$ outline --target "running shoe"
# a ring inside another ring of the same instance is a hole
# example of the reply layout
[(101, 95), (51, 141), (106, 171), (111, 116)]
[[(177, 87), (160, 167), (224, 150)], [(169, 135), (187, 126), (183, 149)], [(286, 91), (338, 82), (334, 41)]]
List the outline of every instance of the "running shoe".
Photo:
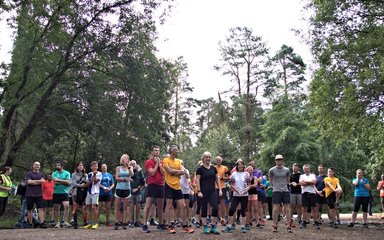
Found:
[(220, 234), (218, 230), (216, 225), (213, 225), (211, 228), (210, 233), (215, 235), (219, 235)]
[(194, 231), (194, 230), (186, 226), (185, 225), (182, 229), (183, 232), (188, 233), (193, 233)]
[(153, 218), (151, 218), (150, 223), (151, 226), (157, 226), (159, 223)]
[(227, 233), (232, 233), (233, 231), (231, 227), (226, 226), (222, 231), (222, 232)]
[(337, 229), (338, 228), (337, 224), (333, 223), (329, 225), (331, 226), (330, 227)]
[(158, 230), (166, 230), (169, 228), (164, 224), (158, 224), (157, 227)]
[(354, 226), (354, 222), (353, 224), (352, 222), (348, 224), (348, 227), (353, 228)]
[(294, 221), (295, 220), (291, 219), (289, 225), (290, 228), (295, 228), (296, 227), (294, 223)]
[(144, 233), (150, 233), (150, 232), (147, 225), (143, 225), (142, 230)]
[(114, 230), (118, 230), (119, 227), (119, 223), (115, 223), (114, 226)]
[(84, 226), (83, 225), (83, 229), (91, 229), (93, 225), (92, 224), (88, 224)]
[(263, 227), (265, 224), (265, 220), (262, 218), (261, 219), (260, 217), (259, 222)]
[(95, 230), (99, 228), (99, 224), (96, 224), (92, 225), (91, 229)]
[(64, 222), (63, 225), (63, 227), (71, 227), (72, 225), (67, 222)]
[(245, 227), (241, 227), (240, 231), (243, 233), (247, 233), (247, 229)]
[(122, 223), (121, 225), (124, 230), (126, 230), (128, 225), (130, 224), (127, 223)]
[(363, 223), (362, 227), (363, 225), (363, 228), (368, 228), (368, 224), (367, 223)]
[(250, 230), (250, 225), (249, 224), (245, 224), (245, 228), (246, 230)]
[(292, 233), (292, 231), (291, 227), (287, 227), (287, 231), (288, 233)]
[(43, 222), (40, 226), (40, 228), (44, 228), (42, 229), (48, 228), (48, 224), (45, 222)]
[(306, 228), (306, 224), (308, 224), (304, 221), (301, 221), (300, 226), (301, 229), (305, 229)]
[(231, 226), (232, 231), (233, 230), (235, 230), (235, 226), (237, 225), (233, 224)]
[(225, 219), (221, 219), (221, 223), (223, 227), (224, 225), (225, 227), (226, 223)]
[(134, 227), (143, 227), (143, 224), (141, 222), (137, 221), (134, 223)]
[(277, 230), (277, 226), (271, 226), (273, 227), (272, 231), (275, 232), (279, 231)]
[(209, 234), (210, 232), (208, 225), (205, 225), (203, 229), (203, 234)]
[(176, 233), (176, 231), (174, 227), (173, 226), (169, 226), (168, 229), (169, 233), (174, 234)]

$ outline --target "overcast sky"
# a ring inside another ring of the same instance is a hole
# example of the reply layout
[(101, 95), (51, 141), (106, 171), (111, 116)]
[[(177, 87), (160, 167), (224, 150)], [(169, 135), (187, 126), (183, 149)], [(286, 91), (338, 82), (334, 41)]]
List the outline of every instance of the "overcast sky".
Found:
[(294, 28), (305, 28), (306, 23), (302, 20), (303, 14), (303, 2), (298, 0), (186, 0), (175, 1), (175, 7), (163, 26), (159, 27), (160, 38), (157, 44), (162, 57), (175, 59), (182, 55), (189, 68), (189, 80), (195, 89), (194, 97), (202, 99), (212, 97), (217, 98), (217, 92), (229, 89), (231, 83), (222, 77), (219, 72), (213, 70), (213, 66), (219, 63), (218, 41), (224, 42), (230, 28), (239, 26), (251, 28), (255, 35), (261, 36), (273, 54), (284, 44), (293, 47), (296, 53), (302, 56), (306, 63), (310, 63), (311, 59), (309, 48), (302, 43), (292, 30)]

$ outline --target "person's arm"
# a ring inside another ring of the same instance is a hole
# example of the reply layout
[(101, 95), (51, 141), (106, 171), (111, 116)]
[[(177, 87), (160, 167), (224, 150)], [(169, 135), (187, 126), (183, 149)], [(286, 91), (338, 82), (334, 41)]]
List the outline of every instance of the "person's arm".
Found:
[(70, 175), (71, 174), (67, 175), (66, 179), (62, 179), (54, 178), (54, 182), (59, 184), (66, 185), (71, 185)]
[(216, 173), (216, 178), (215, 183), (217, 186), (219, 190), (219, 196), (222, 196), (223, 192), (222, 194), (222, 191), (219, 178), (217, 174)]
[[(3, 186), (0, 185), (0, 190), (7, 191), (11, 191), (11, 188)], [(3, 184), (3, 181), (1, 176), (0, 179), (0, 184)]]
[(173, 176), (180, 176), (184, 174), (184, 171), (182, 170), (176, 170), (171, 168), (167, 165), (165, 165), (164, 168), (165, 171), (169, 174)]
[(270, 171), (268, 172), (269, 178), (270, 187), (273, 189), (273, 175), (272, 171)]
[(94, 173), (95, 176), (93, 181), (95, 184), (101, 181), (102, 177), (102, 176), (101, 172), (96, 172), (96, 174)]
[(370, 185), (368, 179), (364, 178), (366, 179), (363, 179), (363, 185), (366, 190), (370, 190)]
[(315, 176), (313, 177), (309, 180), (308, 181), (304, 181), (304, 184), (307, 184), (304, 186), (316, 185), (317, 181), (316, 177)]
[(246, 183), (247, 187), (242, 191), (244, 192), (248, 192), (248, 190), (249, 190), (251, 185), (250, 184), (250, 180), (248, 183), (248, 181), (250, 178), (250, 176), (248, 172), (246, 172), (246, 179), (248, 179)]
[(198, 197), (202, 198), (203, 196), (202, 192), (201, 191), (201, 186), (200, 184), (201, 176), (202, 175), (198, 174), (196, 176), (196, 189), (195, 189), (197, 193)]
[(256, 188), (258, 184), (257, 178), (252, 176), (250, 179), (252, 180), (252, 177), (254, 179), (254, 183), (250, 185), (250, 188)]
[(154, 176), (159, 168), (160, 168), (160, 163), (158, 158), (154, 158), (156, 159), (153, 159), (155, 163), (155, 165), (152, 169), (152, 167), (147, 168), (147, 167), (146, 165), (147, 171), (147, 172), (150, 176)]
[(335, 191), (336, 190), (329, 181), (325, 181), (325, 185), (329, 187), (332, 191)]
[(116, 167), (116, 169), (115, 178), (117, 182), (127, 182), (130, 180), (127, 178), (121, 177), (119, 176), (120, 166)]
[(359, 179), (357, 176), (356, 179), (355, 177), (352, 181), (352, 184), (356, 187), (358, 185)]
[(379, 181), (377, 186), (377, 190), (380, 191), (383, 187), (383, 183), (384, 181)]
[(300, 175), (299, 182), (300, 186), (307, 186), (307, 184), (304, 179), (304, 176), (302, 175)]

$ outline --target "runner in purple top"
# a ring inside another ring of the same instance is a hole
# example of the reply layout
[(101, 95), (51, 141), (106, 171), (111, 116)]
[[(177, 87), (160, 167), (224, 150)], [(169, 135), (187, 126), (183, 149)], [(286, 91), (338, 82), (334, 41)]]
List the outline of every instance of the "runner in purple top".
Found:
[(254, 169), (253, 171), (253, 175), (257, 181), (258, 183), (256, 188), (256, 192), (258, 197), (258, 212), (260, 217), (259, 219), (259, 223), (262, 225), (266, 224), (265, 223), (264, 219), (261, 217), (264, 216), (263, 202), (263, 198), (265, 201), (265, 198), (262, 192), (261, 186), (260, 183), (262, 182), (263, 174), (262, 170), (256, 168), (256, 164), (255, 161), (252, 161), (248, 164)]

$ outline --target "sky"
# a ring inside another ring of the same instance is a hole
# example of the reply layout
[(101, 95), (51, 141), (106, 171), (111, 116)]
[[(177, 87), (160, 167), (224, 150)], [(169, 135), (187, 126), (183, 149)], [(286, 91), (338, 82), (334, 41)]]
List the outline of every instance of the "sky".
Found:
[(217, 98), (217, 92), (227, 90), (233, 84), (212, 67), (220, 62), (219, 41), (225, 43), (225, 38), (229, 33), (229, 29), (235, 27), (247, 27), (252, 29), (254, 34), (262, 37), (273, 55), (284, 44), (293, 47), (296, 53), (302, 57), (305, 63), (309, 64), (312, 60), (309, 49), (292, 30), (293, 28), (305, 29), (306, 24), (303, 18), (303, 7), (304, 3), (300, 0), (185, 0), (175, 1), (175, 5), (164, 25), (158, 27), (160, 37), (157, 43), (159, 55), (165, 58), (175, 59), (179, 56), (183, 56), (185, 61), (188, 65), (189, 81), (194, 88), (193, 97), (200, 99), (212, 97)]
[[(165, 24), (158, 27), (159, 37), (156, 44), (159, 50), (158, 56), (169, 59), (176, 59), (179, 55), (183, 57), (188, 66), (188, 80), (194, 88), (193, 97), (200, 99), (212, 97), (217, 98), (217, 93), (229, 89), (232, 83), (212, 68), (219, 63), (220, 56), (218, 41), (224, 42), (230, 28), (237, 27), (247, 27), (252, 29), (254, 34), (262, 37), (273, 54), (284, 44), (292, 46), (308, 65), (312, 60), (309, 49), (291, 29), (296, 28), (305, 28), (306, 24), (302, 19), (303, 0), (181, 0), (176, 0), (172, 11), (166, 19)], [(4, 61), (9, 62), (12, 43), (10, 36), (11, 32), (2, 20), (0, 26), (0, 62)]]

